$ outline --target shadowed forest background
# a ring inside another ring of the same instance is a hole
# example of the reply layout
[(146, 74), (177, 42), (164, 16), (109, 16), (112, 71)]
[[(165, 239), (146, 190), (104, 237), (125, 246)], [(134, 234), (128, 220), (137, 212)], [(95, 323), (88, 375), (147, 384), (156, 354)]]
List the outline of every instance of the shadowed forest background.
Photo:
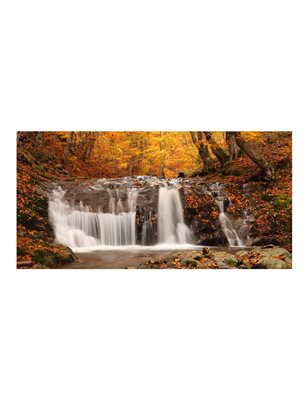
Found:
[(76, 257), (67, 246), (54, 243), (54, 235), (48, 220), (48, 192), (52, 182), (75, 182), (93, 179), (147, 176), (164, 179), (173, 178), (182, 178), (186, 186), (181, 192), (184, 208), (185, 222), (189, 223), (198, 238), (198, 243), (202, 245), (223, 245), (226, 239), (218, 230), (219, 209), (211, 196), (205, 195), (203, 187), (219, 182), (223, 186), (228, 199), (228, 215), (235, 221), (248, 211), (253, 215), (252, 245), (275, 245), (283, 247), (291, 251), (292, 219), (292, 138), (290, 132), (224, 132), (220, 131), (154, 132), (93, 132), (25, 132), (19, 131), (17, 135), (17, 259), (20, 266), (50, 266), (74, 261)]

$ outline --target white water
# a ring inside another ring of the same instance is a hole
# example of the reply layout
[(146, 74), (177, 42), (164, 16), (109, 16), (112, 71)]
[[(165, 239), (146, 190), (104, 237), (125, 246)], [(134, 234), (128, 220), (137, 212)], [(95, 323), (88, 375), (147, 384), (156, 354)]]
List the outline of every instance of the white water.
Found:
[(222, 229), (227, 239), (230, 246), (234, 246), (243, 247), (246, 245), (244, 243), (239, 236), (234, 226), (232, 221), (225, 212), (224, 207), (224, 199), (221, 199), (216, 201), (218, 205), (220, 213), (219, 215), (219, 219), (221, 226)]
[(235, 221), (229, 217), (225, 211), (224, 202), (224, 198), (215, 199), (218, 206), (220, 214), (219, 215), (219, 219), (222, 230), (227, 238), (228, 242), (231, 247), (243, 247), (251, 245), (251, 240), (249, 235), (251, 227), (249, 223), (249, 216), (245, 211), (243, 217)]
[(185, 225), (184, 220), (183, 208), (182, 205), (179, 192), (177, 189), (173, 188), (162, 187), (159, 191), (158, 214), (158, 243), (168, 243), (172, 244), (177, 243), (181, 244), (190, 243), (192, 240), (192, 234), (189, 228)]
[[(127, 190), (127, 202), (125, 211), (118, 191), (107, 190), (109, 196), (107, 212), (102, 212), (103, 203), (97, 213), (93, 212), (88, 206), (84, 206), (82, 202), (78, 205), (70, 204), (65, 198), (65, 191), (60, 187), (52, 192), (49, 201), (49, 218), (54, 229), (56, 242), (67, 245), (74, 249), (104, 248), (128, 246), (136, 246), (137, 242), (136, 227), (136, 209), (138, 194), (138, 190), (134, 188)], [(183, 209), (178, 189), (161, 187), (159, 191), (158, 214), (158, 244), (162, 247), (172, 248), (192, 242), (192, 234), (189, 228), (184, 223)], [(147, 245), (147, 238), (152, 235), (153, 226), (151, 220), (153, 214), (149, 213), (149, 218), (143, 223), (141, 245)]]
[[(88, 247), (100, 245), (112, 246), (135, 245), (136, 241), (136, 210), (137, 190), (133, 189), (129, 192), (127, 201), (129, 209), (128, 212), (121, 212), (115, 215), (116, 204), (110, 192), (109, 209), (110, 212), (106, 213), (98, 212), (91, 212), (88, 207), (81, 203), (78, 207), (72, 206), (64, 199), (65, 193), (61, 188), (55, 189), (49, 202), (49, 217), (54, 229), (56, 241), (74, 248), (83, 247)], [(122, 206), (118, 204), (118, 210)]]

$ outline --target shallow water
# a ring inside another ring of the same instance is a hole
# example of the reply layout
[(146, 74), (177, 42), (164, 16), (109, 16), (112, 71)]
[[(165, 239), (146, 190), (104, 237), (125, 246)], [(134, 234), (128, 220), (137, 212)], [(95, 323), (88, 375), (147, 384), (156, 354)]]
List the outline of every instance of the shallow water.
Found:
[[(118, 249), (112, 248), (98, 249), (92, 249), (92, 251), (88, 251), (80, 252), (77, 254), (80, 261), (70, 264), (55, 268), (68, 269), (119, 269), (135, 267), (152, 259), (156, 259), (179, 251), (183, 252), (194, 249), (202, 249), (202, 246), (181, 246), (170, 248), (162, 246), (147, 246), (146, 248), (143, 246), (131, 246), (128, 248), (124, 246)], [(230, 253), (234, 253), (242, 249), (238, 247), (210, 247), (214, 250), (221, 251), (225, 251)]]
[(101, 251), (96, 251), (80, 253), (79, 252), (78, 257), (80, 261), (75, 263), (63, 266), (60, 268), (71, 269), (118, 269), (131, 267), (135, 267), (142, 263), (150, 260), (155, 258), (165, 256), (175, 251), (173, 250), (162, 250), (158, 251), (154, 250), (107, 250)]

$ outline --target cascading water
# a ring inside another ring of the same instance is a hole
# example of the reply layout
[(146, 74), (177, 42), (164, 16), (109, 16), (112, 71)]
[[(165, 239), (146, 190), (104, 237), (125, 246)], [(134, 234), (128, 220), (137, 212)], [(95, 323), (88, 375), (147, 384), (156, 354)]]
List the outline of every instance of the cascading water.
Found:
[[(149, 185), (146, 190), (141, 188), (120, 186), (115, 188), (113, 184), (103, 182), (101, 187), (99, 183), (89, 188), (84, 188), (78, 192), (77, 198), (74, 190), (69, 193), (60, 186), (51, 192), (49, 203), (49, 218), (54, 229), (56, 241), (74, 248), (81, 248), (97, 246), (132, 246), (138, 244), (145, 246), (156, 244), (183, 244), (192, 243), (192, 234), (189, 228), (184, 223), (183, 209), (178, 189), (174, 187), (161, 187)], [(148, 189), (152, 190), (149, 199)], [(86, 201), (77, 200), (81, 198)]]
[[(128, 212), (122, 212), (119, 202), (117, 207), (115, 201), (111, 193), (108, 207), (109, 212), (105, 213), (101, 212), (100, 209), (96, 212), (90, 211), (89, 206), (84, 206), (82, 202), (77, 206), (71, 205), (64, 199), (65, 191), (60, 188), (53, 191), (49, 204), (49, 217), (54, 229), (57, 242), (73, 247), (89, 247), (99, 245), (113, 246), (132, 245), (136, 244), (136, 228), (135, 224), (136, 218), (136, 201), (138, 193), (134, 188), (127, 194)], [(116, 207), (120, 212), (116, 214)]]
[(217, 183), (211, 185), (211, 193), (214, 198), (219, 210), (219, 221), (223, 232), (227, 239), (229, 245), (233, 247), (243, 247), (247, 246), (251, 244), (250, 236), (249, 236), (252, 225), (250, 223), (254, 221), (249, 214), (245, 211), (242, 218), (234, 220), (230, 217), (226, 211), (226, 209), (230, 203), (230, 199), (225, 196), (223, 185)]
[(158, 214), (158, 239), (159, 243), (178, 243), (183, 244), (192, 242), (192, 234), (189, 228), (184, 223), (183, 209), (178, 189), (172, 188), (162, 187), (159, 191)]
[(230, 246), (237, 246), (241, 247), (245, 246), (245, 245), (239, 236), (233, 224), (231, 219), (229, 217), (225, 212), (224, 202), (225, 202), (224, 198), (222, 199), (217, 199), (216, 202), (219, 208), (220, 213), (219, 215), (219, 219), (221, 226), (222, 229), (227, 239)]

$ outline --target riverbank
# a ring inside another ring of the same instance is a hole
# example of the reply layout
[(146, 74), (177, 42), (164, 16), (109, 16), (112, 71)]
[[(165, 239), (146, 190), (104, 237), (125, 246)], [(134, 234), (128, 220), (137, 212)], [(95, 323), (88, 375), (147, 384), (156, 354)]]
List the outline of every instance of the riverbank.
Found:
[(265, 246), (251, 249), (247, 249), (227, 248), (223, 251), (207, 247), (202, 250), (197, 250), (183, 251), (170, 254), (168, 256), (148, 261), (135, 268), (144, 269), (196, 269), (292, 269), (292, 255), (285, 249), (273, 246)]
[(51, 268), (58, 269), (292, 269), (292, 255), (285, 249), (273, 246), (240, 249), (235, 247), (198, 248), (186, 250), (156, 250), (144, 248), (126, 249), (100, 250), (78, 253), (79, 260), (71, 264), (61, 265), (55, 265)]

